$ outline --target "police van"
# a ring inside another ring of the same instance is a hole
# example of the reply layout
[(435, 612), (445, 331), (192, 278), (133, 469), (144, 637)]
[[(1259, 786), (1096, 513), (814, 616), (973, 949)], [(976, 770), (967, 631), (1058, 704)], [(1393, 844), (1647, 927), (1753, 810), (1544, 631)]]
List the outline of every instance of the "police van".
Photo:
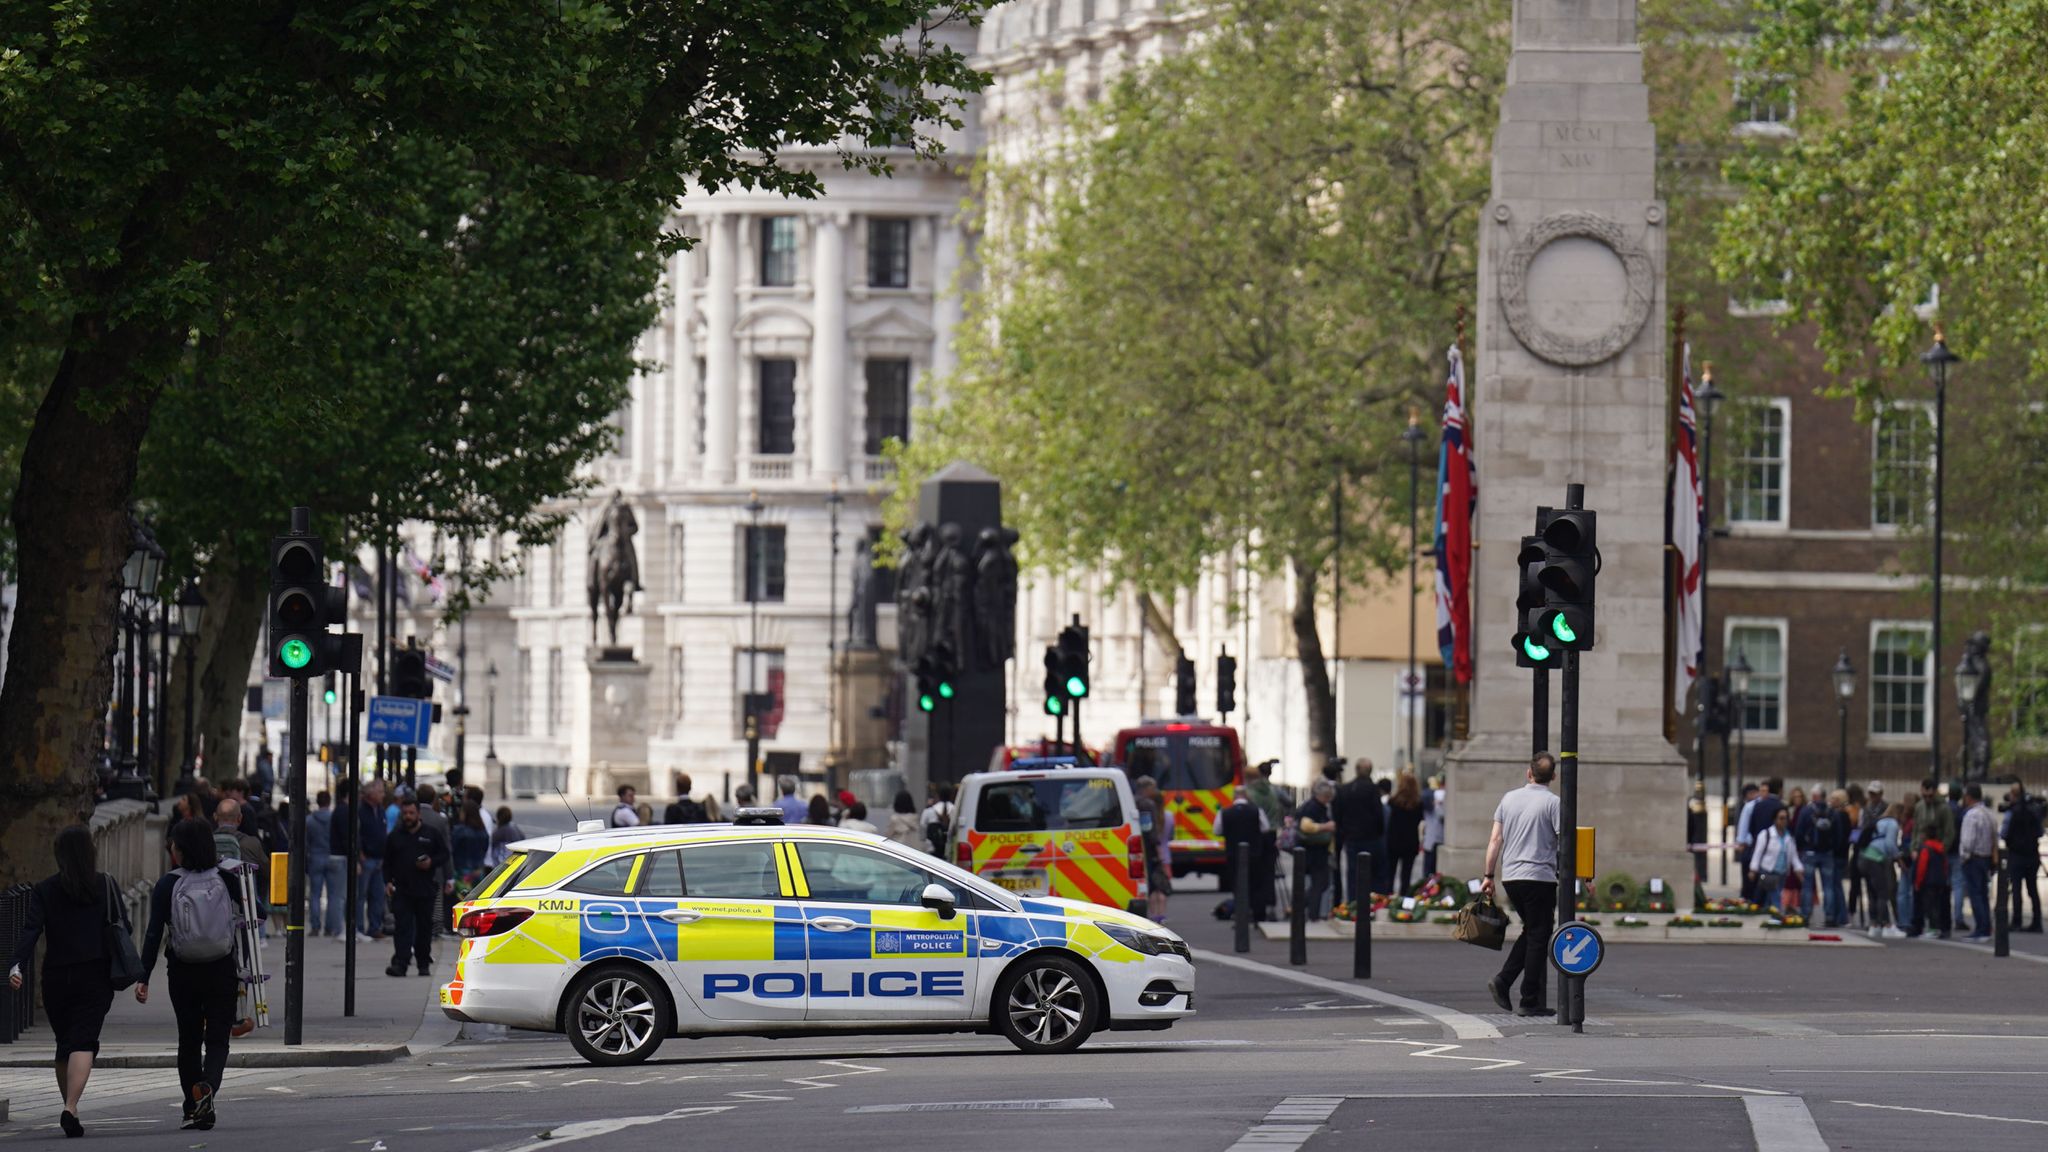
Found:
[(1131, 909), (1143, 896), (1144, 848), (1129, 779), (1121, 770), (1074, 766), (1070, 757), (1058, 761), (1026, 759), (1009, 771), (968, 774), (960, 783), (952, 850), (956, 865), (1017, 895), (1060, 897), (1118, 909)]
[(735, 824), (599, 829), (522, 840), (455, 911), (461, 943), (454, 979), (439, 990), (443, 1012), (456, 1020), (564, 1033), (585, 1060), (606, 1066), (644, 1061), (670, 1036), (761, 1035), (891, 1031), (1000, 1033), (1026, 1053), (1068, 1053), (1100, 1030), (1161, 1029), (1192, 1013), (1194, 972), (1189, 948), (1176, 934), (1128, 912), (1069, 899), (1023, 897), (931, 856), (869, 834), (817, 826), (782, 826), (776, 810), (746, 809)]

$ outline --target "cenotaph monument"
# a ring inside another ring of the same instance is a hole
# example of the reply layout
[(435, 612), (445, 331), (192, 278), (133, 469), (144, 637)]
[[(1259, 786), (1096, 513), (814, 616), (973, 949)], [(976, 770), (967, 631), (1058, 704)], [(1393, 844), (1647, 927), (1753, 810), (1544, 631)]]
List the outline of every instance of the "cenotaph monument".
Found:
[[(1691, 873), (1683, 836), (1686, 793), (1683, 761), (1663, 734), (1665, 469), (1667, 457), (1666, 220), (1655, 190), (1656, 146), (1636, 27), (1637, 0), (1516, 0), (1513, 11), (1513, 48), (1493, 151), (1493, 196), (1481, 216), (1477, 358), (1472, 417), (1481, 489), (1473, 595), (1475, 667), (1468, 738), (1450, 757), (1446, 872), (1478, 876), (1499, 796), (1522, 783), (1531, 754), (1531, 672), (1516, 668), (1511, 648), (1518, 580), (1516, 554), (1539, 505), (1564, 506), (1566, 483), (1584, 483), (1586, 507), (1598, 511), (1601, 549), (1595, 647), (1581, 662), (1578, 823), (1597, 828), (1597, 869), (1682, 884)], [(1560, 674), (1552, 672), (1550, 698), (1557, 706)]]

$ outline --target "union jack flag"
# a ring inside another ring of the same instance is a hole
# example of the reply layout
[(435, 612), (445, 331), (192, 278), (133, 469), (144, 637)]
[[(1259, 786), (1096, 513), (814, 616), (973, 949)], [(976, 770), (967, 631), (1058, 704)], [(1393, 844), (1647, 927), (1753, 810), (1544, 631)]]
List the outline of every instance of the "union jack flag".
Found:
[(1438, 640), (1445, 666), (1452, 671), (1458, 684), (1470, 683), (1472, 676), (1470, 577), (1472, 565), (1472, 518), (1476, 509), (1478, 482), (1474, 458), (1467, 440), (1466, 410), (1464, 406), (1465, 376), (1460, 350), (1454, 343), (1447, 352), (1449, 368), (1443, 412), (1438, 465), (1439, 482), (1435, 526), (1436, 593)]
[(1701, 546), (1706, 512), (1698, 459), (1698, 427), (1693, 384), (1690, 373), (1688, 344), (1682, 350), (1677, 433), (1674, 439), (1669, 524), (1671, 542), (1679, 555), (1679, 576), (1676, 588), (1677, 616), (1674, 658), (1674, 699), (1682, 705), (1698, 676), (1703, 657), (1702, 580)]

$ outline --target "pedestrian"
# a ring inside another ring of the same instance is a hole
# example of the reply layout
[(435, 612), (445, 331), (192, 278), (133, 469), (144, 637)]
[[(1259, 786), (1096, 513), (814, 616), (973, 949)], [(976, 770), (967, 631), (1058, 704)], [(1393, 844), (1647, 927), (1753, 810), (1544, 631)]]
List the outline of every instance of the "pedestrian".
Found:
[(802, 822), (821, 826), (835, 826), (836, 822), (833, 816), (831, 803), (823, 792), (813, 794), (808, 802)]
[[(421, 784), (415, 792), (421, 822), (441, 835), (444, 845), (453, 845), (452, 823), (447, 814), (442, 811), (441, 805), (446, 802), (448, 794), (429, 784)], [(444, 859), (435, 876), (438, 893), (433, 921), (435, 935), (446, 935), (452, 933), (448, 917), (442, 915), (441, 897), (452, 896), (454, 873), (451, 854)]]
[(1163, 802), (1156, 779), (1149, 775), (1140, 775), (1131, 782), (1137, 807), (1147, 889), (1147, 911), (1150, 918), (1160, 924), (1166, 923), (1168, 899), (1172, 891), (1171, 843), (1173, 835), (1173, 813)]
[(1837, 820), (1830, 805), (1830, 797), (1825, 788), (1817, 784), (1810, 795), (1809, 803), (1797, 807), (1794, 819), (1795, 840), (1799, 847), (1804, 867), (1803, 902), (1810, 923), (1833, 926), (1840, 901), (1839, 895), (1829, 898), (1831, 887), (1839, 880), (1833, 872), (1832, 848)]
[[(1391, 894), (1393, 890), (1393, 859), (1390, 851), (1382, 851), (1375, 854), (1371, 888), (1374, 893)], [(1390, 834), (1391, 817), (1390, 804), (1393, 788), (1392, 779), (1381, 778), (1374, 782), (1382, 812), (1383, 822), (1388, 825)]]
[(920, 822), (925, 834), (927, 847), (932, 854), (942, 857), (946, 856), (956, 814), (954, 785), (949, 782), (940, 782), (928, 786), (928, 803), (921, 813)]
[(395, 910), (394, 955), (386, 975), (404, 977), (409, 955), (416, 963), (420, 976), (431, 975), (433, 930), (440, 887), (438, 879), (449, 860), (447, 842), (439, 831), (425, 823), (417, 799), (401, 803), (399, 827), (387, 839), (384, 864), (385, 888)]
[(641, 819), (635, 804), (636, 790), (631, 785), (620, 785), (616, 791), (617, 802), (609, 817), (608, 826), (615, 828), (622, 827), (634, 827), (641, 825)]
[(926, 843), (913, 797), (907, 789), (899, 789), (894, 796), (886, 834), (890, 840), (918, 850), (925, 850)]
[(1438, 872), (1438, 853), (1445, 841), (1446, 797), (1443, 774), (1432, 775), (1423, 793), (1423, 859), (1422, 872), (1426, 878), (1434, 878)]
[(213, 832), (217, 856), (249, 865), (252, 871), (255, 896), (255, 917), (259, 923), (261, 938), (267, 940), (272, 910), (267, 901), (270, 858), (257, 838), (243, 830), (245, 813), (230, 790), (218, 804)]
[(757, 803), (756, 791), (752, 785), (743, 783), (733, 788), (733, 801), (736, 807), (743, 808), (753, 806)]
[(1708, 823), (1703, 781), (1695, 781), (1692, 796), (1687, 800), (1686, 829), (1687, 842), (1691, 847), (1695, 885), (1703, 885), (1707, 878), (1707, 854), (1705, 846), (1708, 833)]
[(337, 784), (337, 796), (329, 821), (328, 855), (324, 861), (314, 856), (312, 867), (325, 870), (327, 890), (322, 927), (325, 935), (338, 939), (344, 932), (353, 932), (355, 918), (350, 909), (345, 908), (349, 873), (354, 867), (353, 841), (360, 835), (358, 817), (359, 807), (355, 802), (350, 780), (344, 779)]
[(857, 797), (849, 790), (842, 789), (829, 797), (833, 819), (835, 823), (844, 818), (848, 812), (857, 801)]
[(1903, 805), (1893, 805), (1880, 810), (1881, 797), (1869, 794), (1866, 798), (1866, 814), (1875, 816), (1867, 825), (1869, 830), (1860, 843), (1857, 856), (1857, 865), (1867, 887), (1870, 933), (1873, 937), (1902, 938), (1907, 934), (1892, 921), (1893, 901), (1897, 877), (1896, 869), (1901, 847)]
[(1970, 905), (1973, 930), (1966, 939), (1979, 942), (1991, 939), (1992, 920), (1989, 889), (1990, 877), (1999, 864), (1996, 824), (1989, 808), (1984, 804), (1981, 784), (1973, 782), (1964, 787), (1962, 804), (1963, 814), (1959, 836), (1958, 852), (1961, 865), (1960, 872)]
[(868, 811), (865, 803), (856, 799), (845, 809), (845, 814), (837, 825), (843, 829), (872, 834), (878, 834), (879, 830), (875, 825), (867, 820)]
[(385, 801), (384, 781), (374, 779), (364, 784), (362, 805), (356, 815), (358, 825), (357, 850), (360, 875), (357, 907), (352, 910), (358, 940), (368, 942), (383, 940), (387, 901), (383, 870), (388, 834), (384, 813)]
[(692, 783), (691, 776), (679, 772), (675, 777), (675, 789), (676, 799), (666, 807), (663, 816), (663, 824), (697, 824), (709, 822), (704, 805), (692, 798), (690, 794)]
[(1869, 808), (1865, 791), (1860, 784), (1852, 782), (1846, 788), (1846, 827), (1848, 831), (1847, 843), (1844, 850), (1844, 864), (1838, 869), (1847, 892), (1846, 919), (1860, 928), (1866, 926), (1863, 898), (1864, 878), (1862, 870), (1856, 863), (1858, 849), (1865, 827), (1864, 814)]
[(451, 826), (449, 847), (453, 873), (466, 888), (483, 876), (490, 845), (490, 834), (486, 827), (481, 810), (474, 801), (464, 800), (459, 819)]
[(217, 1120), (216, 1098), (222, 1084), (240, 985), (234, 949), (235, 921), (254, 912), (241, 904), (239, 872), (248, 866), (219, 858), (210, 829), (202, 821), (186, 820), (173, 827), (170, 835), (172, 868), (152, 888), (149, 921), (142, 952), (144, 979), (134, 988), (137, 1003), (148, 1003), (149, 982), (162, 946), (178, 1038), (177, 1061), (185, 1129), (209, 1130)]
[(491, 845), (487, 863), (493, 868), (502, 863), (512, 855), (511, 845), (525, 838), (524, 833), (516, 824), (511, 808), (506, 804), (497, 809), (494, 829), (491, 835)]
[(1752, 818), (1761, 789), (1756, 783), (1746, 783), (1741, 788), (1741, 805), (1734, 827), (1734, 834), (1737, 868), (1742, 882), (1741, 897), (1745, 903), (1753, 904), (1757, 903), (1754, 885), (1747, 865), (1753, 847)]
[(1938, 793), (1938, 783), (1931, 777), (1922, 780), (1919, 803), (1914, 807), (1912, 841), (1915, 851), (1913, 885), (1914, 899), (1909, 935), (1919, 937), (1930, 922), (1940, 939), (1949, 939), (1951, 934), (1948, 856), (1955, 846), (1957, 820), (1946, 802)]
[(1775, 810), (1772, 823), (1757, 836), (1749, 868), (1756, 882), (1756, 889), (1770, 909), (1781, 917), (1797, 911), (1799, 888), (1791, 887), (1790, 911), (1786, 898), (1788, 884), (1804, 874), (1806, 867), (1791, 827), (1791, 808), (1780, 807)]
[(1246, 789), (1253, 805), (1261, 811), (1262, 829), (1253, 869), (1265, 878), (1260, 887), (1261, 907), (1271, 910), (1275, 903), (1275, 887), (1279, 874), (1279, 836), (1289, 814), (1288, 807), (1272, 780), (1272, 770), (1278, 761), (1268, 759), (1246, 773)]
[[(1334, 841), (1335, 821), (1332, 804), (1339, 790), (1329, 779), (1321, 778), (1313, 782), (1310, 798), (1296, 810), (1296, 844), (1304, 850), (1303, 864), (1306, 878), (1305, 915), (1308, 920), (1322, 920), (1325, 914), (1324, 903), (1331, 884), (1331, 852)], [(1369, 909), (1359, 911), (1358, 915), (1369, 915)]]
[(249, 795), (259, 798), (268, 797), (273, 789), (275, 781), (274, 756), (266, 738), (260, 739)]
[(1389, 873), (1394, 878), (1390, 894), (1396, 898), (1408, 894), (1414, 880), (1413, 869), (1421, 849), (1422, 797), (1418, 781), (1413, 771), (1404, 769), (1397, 778), (1387, 809), (1387, 849), (1389, 856)]
[(1246, 880), (1246, 895), (1253, 919), (1263, 921), (1269, 919), (1273, 890), (1272, 876), (1265, 868), (1262, 849), (1262, 835), (1268, 828), (1263, 810), (1253, 804), (1249, 789), (1235, 789), (1232, 798), (1214, 822), (1215, 835), (1225, 846), (1226, 855), (1223, 886), (1234, 893), (1240, 858), (1244, 861)]
[[(1371, 759), (1362, 757), (1357, 762), (1353, 779), (1338, 788), (1332, 807), (1344, 858), (1343, 881), (1348, 898), (1355, 907), (1370, 908), (1368, 889), (1386, 851), (1386, 828), (1385, 811), (1371, 777), (1373, 766)], [(1360, 856), (1369, 853), (1370, 857), (1369, 871), (1361, 873)]]
[(306, 855), (308, 886), (307, 904), (305, 916), (309, 934), (319, 935), (325, 925), (327, 909), (341, 899), (345, 878), (340, 871), (328, 869), (332, 848), (333, 797), (329, 791), (322, 790), (317, 793), (315, 810), (307, 814), (307, 836)]
[(1555, 919), (1559, 878), (1556, 865), (1561, 803), (1548, 787), (1556, 775), (1558, 759), (1547, 750), (1532, 757), (1524, 786), (1506, 793), (1496, 808), (1486, 854), (1482, 892), (1491, 897), (1499, 880), (1523, 928), (1501, 969), (1486, 985), (1495, 1004), (1509, 1011), (1515, 982), (1521, 979), (1520, 1004), (1512, 1009), (1518, 1016), (1531, 1017), (1555, 1014), (1546, 1004), (1546, 959)]
[(797, 778), (792, 775), (781, 775), (777, 780), (778, 796), (774, 803), (783, 812), (783, 821), (785, 825), (794, 825), (810, 822), (810, 808), (796, 796), (798, 784)]
[(477, 804), (487, 834), (494, 834), (496, 829), (496, 821), (494, 813), (488, 804), (487, 796), (482, 788), (474, 785), (463, 786), (460, 794), (465, 801)]
[[(2040, 841), (2043, 834), (2043, 808), (2039, 798), (2029, 795), (2020, 781), (2015, 777), (2007, 795), (2005, 829), (2005, 855), (2011, 890), (2013, 930), (2040, 934), (2043, 930), (2042, 907), (2038, 881), (2041, 864)], [(2025, 927), (2018, 926), (2029, 898), (2033, 907), (2032, 921)]]
[(85, 1134), (77, 1113), (98, 1052), (101, 1030), (113, 1000), (111, 930), (133, 935), (129, 919), (112, 878), (98, 871), (94, 843), (86, 826), (74, 825), (60, 831), (52, 844), (57, 872), (32, 886), (25, 917), (20, 927), (8, 973), (9, 988), (19, 990), (24, 984), (24, 965), (33, 967), (37, 940), (47, 941), (40, 973), (43, 1001), (55, 1045), (55, 1074), (63, 1106), (59, 1121), (67, 1139)]

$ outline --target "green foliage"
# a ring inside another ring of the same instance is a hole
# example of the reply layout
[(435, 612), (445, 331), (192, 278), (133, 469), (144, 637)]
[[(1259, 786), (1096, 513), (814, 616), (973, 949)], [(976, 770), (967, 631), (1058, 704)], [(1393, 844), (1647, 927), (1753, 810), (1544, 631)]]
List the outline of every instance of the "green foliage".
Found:
[(1262, 570), (1326, 570), (1333, 546), (1332, 485), (1342, 479), (1346, 577), (1393, 569), (1402, 557), (1401, 523), (1385, 510), (1407, 499), (1406, 451), (1398, 438), (1412, 411), (1438, 405), (1456, 306), (1473, 295), (1477, 209), (1488, 196), (1487, 150), (1507, 45), (1507, 5), (1440, 0), (1232, 0), (1213, 9), (1213, 27), (1185, 51), (1120, 81), (1099, 105), (1045, 127), (1046, 148), (984, 166), (978, 287), (968, 298), (957, 373), (939, 384), (929, 433), (897, 451), (905, 475), (892, 514), (906, 517), (917, 479), (962, 456), (1003, 478), (1034, 563), (1107, 568), (1113, 577), (1154, 593), (1192, 585), (1208, 561), (1250, 539)]

